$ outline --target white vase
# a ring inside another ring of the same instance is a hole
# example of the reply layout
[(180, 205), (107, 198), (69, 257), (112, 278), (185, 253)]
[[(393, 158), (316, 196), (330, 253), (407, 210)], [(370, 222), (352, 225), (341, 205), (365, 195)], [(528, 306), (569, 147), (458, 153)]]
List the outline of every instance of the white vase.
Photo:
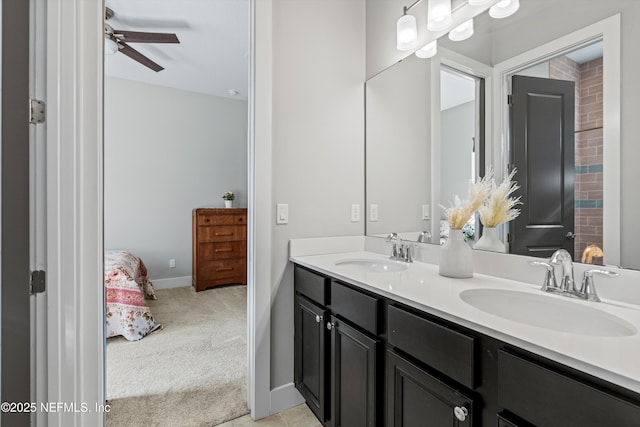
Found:
[(443, 276), (455, 278), (469, 278), (473, 277), (473, 253), (471, 247), (465, 242), (462, 231), (458, 229), (450, 229), (448, 238), (441, 247), (439, 269), (439, 274)]
[(506, 253), (506, 248), (504, 244), (498, 237), (496, 228), (492, 227), (484, 227), (482, 236), (475, 245), (474, 249), (497, 252)]
[(233, 201), (231, 200), (224, 200), (225, 206), (225, 208), (232, 208), (233, 206)]

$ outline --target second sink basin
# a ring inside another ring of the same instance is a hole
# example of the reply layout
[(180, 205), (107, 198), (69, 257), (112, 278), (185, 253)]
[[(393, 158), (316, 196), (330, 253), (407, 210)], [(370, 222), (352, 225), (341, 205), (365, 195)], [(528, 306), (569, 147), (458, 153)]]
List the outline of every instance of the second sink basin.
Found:
[(407, 269), (406, 265), (389, 260), (360, 259), (343, 259), (335, 262), (335, 265), (347, 265), (359, 267), (369, 272), (382, 273), (388, 273), (401, 272)]
[(517, 322), (556, 331), (585, 335), (603, 337), (620, 337), (636, 335), (637, 330), (632, 324), (614, 315), (601, 310), (578, 303), (569, 299), (565, 300), (543, 294), (539, 295), (525, 292), (500, 289), (483, 289), (466, 290), (460, 293), (460, 298), (467, 303), (485, 312)]

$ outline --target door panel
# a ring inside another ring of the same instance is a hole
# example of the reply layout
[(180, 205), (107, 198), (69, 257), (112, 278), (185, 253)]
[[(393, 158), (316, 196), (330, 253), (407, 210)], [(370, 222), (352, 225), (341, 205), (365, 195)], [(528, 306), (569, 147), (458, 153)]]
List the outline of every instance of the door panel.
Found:
[[(2, 192), (1, 253), (2, 334), (1, 341), (1, 401), (11, 403), (30, 402), (30, 307), (29, 286), (30, 264), (29, 239), (30, 235), (29, 190), (29, 126), (28, 121), (29, 75), (29, 1), (3, 1), (2, 6), (2, 65), (1, 182)], [(28, 426), (30, 422), (30, 411), (3, 412), (0, 416), (0, 423), (7, 426)]]
[(518, 170), (515, 179), (521, 187), (514, 195), (522, 197), (521, 215), (510, 223), (510, 253), (542, 257), (549, 257), (556, 249), (563, 248), (573, 254), (573, 241), (570, 236), (574, 233), (575, 151), (574, 135), (575, 119), (575, 82), (520, 76), (512, 76), (513, 98), (511, 114), (511, 126), (512, 140), (511, 151), (512, 163)]

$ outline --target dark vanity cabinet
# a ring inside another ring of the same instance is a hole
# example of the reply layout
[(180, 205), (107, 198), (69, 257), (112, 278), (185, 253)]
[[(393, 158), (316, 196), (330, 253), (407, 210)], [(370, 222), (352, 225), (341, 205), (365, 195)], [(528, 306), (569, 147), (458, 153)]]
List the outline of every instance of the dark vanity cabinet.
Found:
[(441, 318), (393, 300), (295, 265), (295, 384), (306, 400), (308, 405), (325, 426), (338, 427), (378, 426), (399, 427), (472, 427), (604, 427), (640, 427), (640, 395), (629, 390)]
[(335, 427), (373, 427), (382, 425), (381, 416), (378, 412), (380, 406), (382, 361), (380, 340), (376, 335), (380, 329), (380, 301), (376, 298), (297, 266), (295, 272), (295, 357), (294, 380), (297, 388), (305, 398), (310, 408), (324, 425)]

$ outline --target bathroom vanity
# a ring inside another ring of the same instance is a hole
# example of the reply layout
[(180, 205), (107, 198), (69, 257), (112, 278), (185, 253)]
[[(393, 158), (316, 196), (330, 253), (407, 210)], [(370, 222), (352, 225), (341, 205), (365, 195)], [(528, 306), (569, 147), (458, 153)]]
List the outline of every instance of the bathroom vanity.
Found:
[[(325, 426), (595, 426), (635, 426), (640, 424), (640, 368), (638, 363), (640, 312), (634, 305), (615, 302), (590, 303), (542, 293), (539, 287), (496, 277), (480, 275), (468, 280), (450, 279), (437, 275), (437, 266), (420, 262), (411, 264), (390, 261), (385, 256), (368, 252), (356, 252), (293, 257), (295, 284), (295, 384), (316, 416)], [(534, 307), (540, 297), (551, 309), (542, 308), (539, 313), (525, 313), (525, 305)], [(499, 311), (500, 304), (515, 304), (516, 311)], [(551, 317), (529, 325), (527, 316)], [(498, 299), (497, 311), (485, 302)], [(582, 321), (581, 316), (597, 318), (595, 322)], [(521, 310), (517, 298), (525, 298)], [(572, 322), (571, 316), (579, 317), (580, 322)]]

